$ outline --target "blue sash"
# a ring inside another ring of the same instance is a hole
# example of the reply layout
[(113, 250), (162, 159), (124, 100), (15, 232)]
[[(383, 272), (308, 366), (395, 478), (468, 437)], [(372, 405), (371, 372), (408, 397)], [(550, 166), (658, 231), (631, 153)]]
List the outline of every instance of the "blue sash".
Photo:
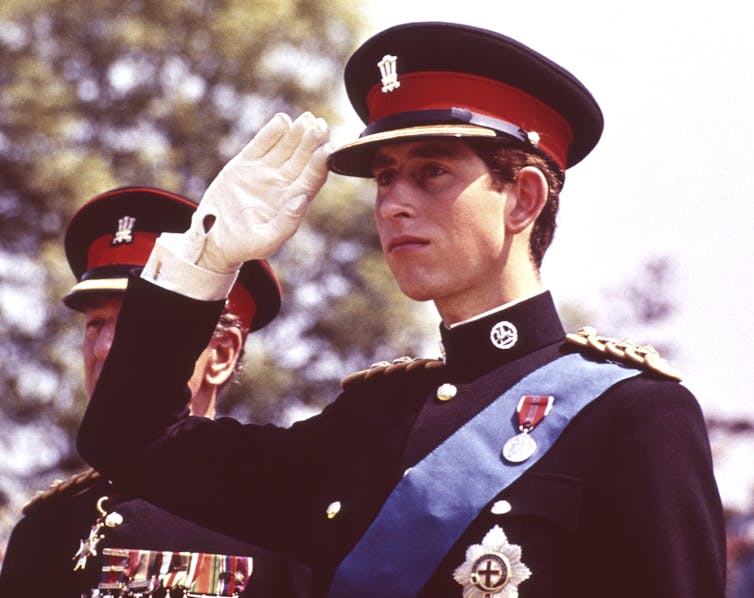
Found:
[[(336, 571), (327, 598), (394, 598), (415, 596), (434, 572), (451, 547), (486, 505), (505, 488), (511, 484), (547, 452), (567, 425), (578, 412), (616, 383), (638, 374), (637, 370), (614, 364), (590, 361), (579, 354), (570, 354), (549, 363), (525, 377), (470, 420), (409, 471), (396, 486), (371, 525), (354, 548), (341, 563)], [(534, 455), (523, 463), (515, 464), (505, 461), (501, 455), (502, 444), (514, 434), (508, 424), (522, 395), (552, 395), (556, 398), (551, 413), (531, 432), (538, 445)]]

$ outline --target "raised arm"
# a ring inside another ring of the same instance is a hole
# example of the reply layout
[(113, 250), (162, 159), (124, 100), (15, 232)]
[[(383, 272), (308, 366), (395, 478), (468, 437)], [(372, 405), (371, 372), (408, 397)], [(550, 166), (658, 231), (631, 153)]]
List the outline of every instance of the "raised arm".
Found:
[[(217, 422), (188, 417), (187, 405), (190, 395), (187, 385), (199, 353), (206, 347), (242, 261), (270, 256), (297, 230), (308, 205), (326, 180), (326, 158), (329, 151), (327, 124), (306, 112), (292, 123), (285, 115), (276, 115), (239, 154), (226, 165), (207, 190), (186, 234), (162, 234), (140, 278), (130, 280), (116, 330), (115, 339), (79, 431), (78, 448), (84, 458), (111, 479), (130, 485), (158, 500), (168, 492), (151, 486), (158, 475), (174, 484), (196, 485), (195, 477), (216, 472), (221, 476), (219, 461), (229, 458), (212, 438), (229, 439), (228, 430), (240, 430), (240, 423), (231, 421)], [(260, 435), (279, 437), (275, 430), (260, 430)], [(170, 442), (181, 429), (180, 442)], [(174, 503), (172, 494), (166, 502)]]
[(274, 254), (297, 230), (309, 204), (327, 179), (326, 159), (330, 151), (329, 132), (325, 121), (305, 112), (293, 122), (285, 114), (277, 114), (265, 125), (248, 145), (225, 166), (210, 185), (193, 216), (190, 228), (185, 234), (162, 234), (141, 276), (167, 289), (201, 300), (225, 299), (242, 262), (266, 258)]

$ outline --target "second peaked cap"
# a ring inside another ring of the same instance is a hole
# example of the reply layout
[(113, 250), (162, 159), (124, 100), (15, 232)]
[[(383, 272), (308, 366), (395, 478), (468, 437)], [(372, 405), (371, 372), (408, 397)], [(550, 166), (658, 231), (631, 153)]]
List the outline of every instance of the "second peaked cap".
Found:
[[(65, 233), (64, 245), (69, 265), (76, 279), (76, 283), (62, 300), (67, 306), (78, 311), (84, 310), (90, 298), (95, 295), (124, 293), (126, 289), (129, 273), (145, 265), (158, 236), (165, 232), (179, 233), (188, 229), (197, 204), (186, 197), (160, 189), (146, 186), (130, 186), (110, 190), (91, 198), (71, 218)], [(239, 318), (247, 330), (254, 331), (268, 324), (280, 311), (282, 294), (279, 281), (266, 260), (253, 260), (244, 263), (227, 300), (228, 310)]]

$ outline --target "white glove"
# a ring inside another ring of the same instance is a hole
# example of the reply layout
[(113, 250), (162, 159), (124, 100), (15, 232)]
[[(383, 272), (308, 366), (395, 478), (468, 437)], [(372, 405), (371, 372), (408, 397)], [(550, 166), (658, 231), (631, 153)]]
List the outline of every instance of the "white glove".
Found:
[(175, 251), (188, 261), (212, 272), (223, 273), (235, 272), (246, 260), (266, 258), (274, 254), (297, 230), (309, 204), (327, 179), (326, 159), (331, 151), (328, 127), (325, 121), (306, 112), (292, 122), (286, 114), (276, 114), (238, 155), (229, 161), (209, 186), (192, 218), (191, 228), (178, 239), (168, 241)]

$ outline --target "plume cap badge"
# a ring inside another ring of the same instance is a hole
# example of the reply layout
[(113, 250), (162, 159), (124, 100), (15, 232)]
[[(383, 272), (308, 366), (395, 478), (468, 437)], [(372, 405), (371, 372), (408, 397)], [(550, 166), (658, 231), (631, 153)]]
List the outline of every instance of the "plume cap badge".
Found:
[(130, 216), (124, 216), (118, 219), (118, 228), (113, 237), (112, 241), (112, 245), (129, 244), (133, 242), (133, 230), (135, 223), (135, 218)]
[(398, 81), (397, 68), (397, 57), (389, 54), (383, 57), (381, 61), (377, 65), (380, 71), (382, 79), (382, 92), (385, 93), (391, 92), (400, 87), (400, 82)]

